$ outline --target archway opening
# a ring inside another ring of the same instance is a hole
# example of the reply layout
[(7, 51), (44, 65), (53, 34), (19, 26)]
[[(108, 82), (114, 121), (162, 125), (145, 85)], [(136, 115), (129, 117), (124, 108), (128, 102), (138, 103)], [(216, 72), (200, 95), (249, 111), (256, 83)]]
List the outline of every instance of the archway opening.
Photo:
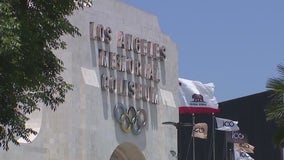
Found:
[(146, 160), (143, 154), (137, 146), (131, 143), (127, 142), (125, 142), (116, 147), (111, 156), (110, 160)]

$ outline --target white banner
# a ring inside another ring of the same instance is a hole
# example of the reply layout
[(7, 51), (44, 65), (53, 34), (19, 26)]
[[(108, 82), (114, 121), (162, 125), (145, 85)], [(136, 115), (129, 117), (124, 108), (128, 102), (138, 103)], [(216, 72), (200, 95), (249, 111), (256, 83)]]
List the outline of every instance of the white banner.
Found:
[(229, 119), (221, 118), (216, 117), (217, 128), (216, 128), (217, 130), (226, 131), (238, 131), (239, 129), (238, 124), (237, 126), (238, 122), (239, 121), (234, 121)]
[(234, 157), (235, 159), (233, 160), (253, 160), (255, 159), (251, 157), (248, 153), (244, 152), (239, 152), (235, 150), (234, 153)]
[(180, 99), (181, 103), (179, 109), (180, 113), (214, 113), (219, 112), (218, 103), (214, 94), (214, 89), (215, 87), (213, 83), (210, 83), (204, 84), (198, 81), (194, 81), (186, 79), (180, 78), (179, 79)]

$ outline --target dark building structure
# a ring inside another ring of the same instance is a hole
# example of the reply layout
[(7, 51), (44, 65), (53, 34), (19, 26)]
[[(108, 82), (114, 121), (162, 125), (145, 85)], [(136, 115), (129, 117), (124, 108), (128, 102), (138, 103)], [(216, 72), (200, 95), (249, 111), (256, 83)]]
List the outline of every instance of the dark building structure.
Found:
[[(267, 91), (256, 94), (231, 100), (219, 103), (219, 107), (221, 110), (218, 114), (214, 115), (216, 117), (224, 118), (234, 120), (239, 122), (238, 125), (240, 129), (241, 133), (246, 134), (248, 138), (248, 143), (255, 146), (254, 153), (249, 155), (256, 160), (281, 160), (281, 150), (274, 147), (273, 140), (273, 135), (275, 131), (276, 125), (272, 122), (266, 121), (264, 111), (271, 99), (271, 92)], [(191, 160), (195, 157), (196, 160), (212, 160), (214, 153), (216, 160), (233, 160), (234, 156), (233, 143), (226, 143), (227, 141), (225, 137), (225, 131), (221, 131), (215, 130), (215, 154), (213, 151), (213, 146), (214, 144), (212, 139), (213, 137), (212, 130), (213, 121), (213, 115), (209, 114), (194, 114), (195, 123), (204, 122), (208, 123), (208, 138), (204, 140), (205, 139), (194, 138), (194, 141), (191, 137), (191, 127), (181, 127), (178, 131), (178, 144), (179, 160)], [(179, 121), (180, 119), (180, 123), (193, 123), (193, 115), (189, 114), (180, 114)], [(193, 156), (193, 147), (196, 153)]]

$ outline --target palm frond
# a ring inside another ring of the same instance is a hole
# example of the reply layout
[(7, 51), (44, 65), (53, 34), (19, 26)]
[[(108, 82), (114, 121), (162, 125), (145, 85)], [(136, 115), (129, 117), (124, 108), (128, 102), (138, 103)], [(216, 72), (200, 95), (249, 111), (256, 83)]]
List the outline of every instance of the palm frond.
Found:
[(279, 148), (284, 146), (284, 127), (280, 127), (282, 128), (278, 128), (274, 136), (274, 137), (273, 141), (277, 148), (278, 146)]
[(284, 93), (284, 79), (280, 78), (270, 78), (268, 81), (266, 86), (267, 88), (272, 90), (277, 93)]
[(283, 147), (284, 145), (284, 98), (284, 65), (279, 65), (277, 66), (277, 70), (279, 74), (279, 77), (269, 78), (265, 86), (269, 89), (273, 91), (273, 92), (270, 103), (269, 104), (265, 110), (266, 118), (268, 120), (274, 121), (278, 126), (276, 130), (276, 132), (274, 136), (274, 144), (278, 147)]
[(280, 75), (280, 76), (283, 80), (284, 76), (284, 65), (281, 65), (281, 64), (277, 66), (277, 70)]

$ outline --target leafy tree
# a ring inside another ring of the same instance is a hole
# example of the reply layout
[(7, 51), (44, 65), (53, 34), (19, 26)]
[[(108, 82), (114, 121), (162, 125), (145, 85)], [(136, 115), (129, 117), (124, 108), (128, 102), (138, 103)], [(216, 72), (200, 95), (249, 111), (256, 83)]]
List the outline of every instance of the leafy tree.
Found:
[(274, 144), (275, 142), (276, 146), (281, 147), (284, 145), (284, 105), (283, 101), (284, 101), (283, 97), (284, 93), (284, 65), (281, 65), (281, 64), (277, 66), (278, 71), (280, 75), (279, 77), (275, 78), (270, 78), (267, 83), (266, 87), (271, 90), (273, 91), (272, 98), (271, 102), (266, 110), (266, 116), (267, 120), (273, 120), (278, 126), (276, 133), (274, 137)]
[(72, 90), (72, 85), (64, 81), (63, 77), (60, 75), (64, 70), (63, 62), (54, 55), (53, 51), (59, 49), (66, 49), (66, 43), (60, 38), (64, 35), (79, 36), (80, 34), (78, 28), (72, 25), (69, 21), (67, 17), (73, 14), (74, 11), (84, 7), (92, 5), (90, 0), (2, 0), (0, 3), (0, 146), (5, 150), (9, 149), (9, 142), (19, 145), (17, 139), (21, 137), (29, 142), (28, 136), (37, 133), (30, 128), (26, 128), (25, 124), (28, 119), (27, 115), (40, 108), (36, 107), (38, 103), (42, 103), (55, 111), (59, 104), (63, 103), (66, 95), (67, 91)]

